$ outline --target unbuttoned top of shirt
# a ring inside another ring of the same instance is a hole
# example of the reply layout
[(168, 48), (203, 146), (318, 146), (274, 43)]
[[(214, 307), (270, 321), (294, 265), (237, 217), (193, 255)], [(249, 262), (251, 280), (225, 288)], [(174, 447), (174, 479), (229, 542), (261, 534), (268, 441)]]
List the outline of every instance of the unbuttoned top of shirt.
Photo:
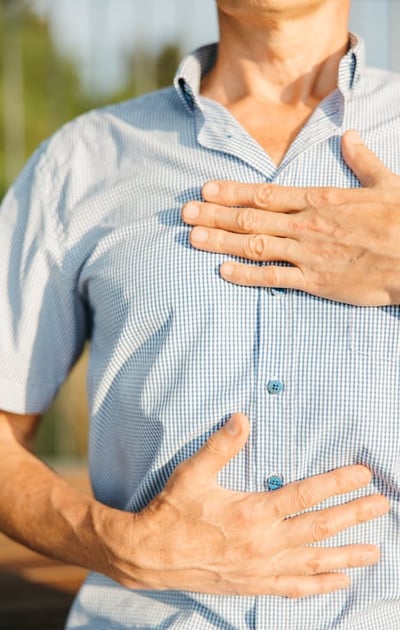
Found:
[(283, 185), (352, 187), (361, 185), (341, 157), (340, 140), (345, 129), (357, 128), (369, 146), (390, 169), (400, 174), (400, 77), (364, 66), (362, 43), (353, 36), (351, 48), (340, 64), (337, 90), (322, 102), (292, 145), (278, 169), (224, 107), (199, 95), (200, 78), (215, 60), (215, 45), (201, 49), (183, 60), (172, 87), (125, 103), (92, 112), (65, 126), (37, 151), (3, 202), (0, 213), (0, 315), (1, 325), (0, 407), (16, 412), (40, 412), (48, 406), (86, 341), (91, 337), (88, 382), (90, 413), (90, 471), (96, 497), (105, 504), (127, 510), (140, 510), (158, 494), (179, 462), (193, 454), (236, 410), (249, 414), (251, 434), (244, 450), (220, 472), (220, 485), (241, 491), (274, 492), (287, 483), (352, 463), (364, 463), (372, 469), (374, 479), (367, 489), (324, 502), (330, 506), (370, 492), (382, 492), (392, 501), (390, 515), (343, 532), (324, 544), (376, 543), (381, 547), (382, 559), (375, 567), (351, 570), (352, 587), (339, 593), (295, 601), (274, 597), (221, 597), (183, 592), (130, 592), (104, 577), (92, 573), (80, 593), (69, 617), (68, 628), (130, 628), (303, 630), (400, 628), (399, 488), (400, 478), (400, 307), (360, 308), (328, 301), (298, 291), (240, 287), (222, 281), (218, 266), (230, 257), (196, 250), (189, 243), (190, 228), (181, 221), (181, 207), (191, 199), (199, 199), (203, 183), (214, 178)]

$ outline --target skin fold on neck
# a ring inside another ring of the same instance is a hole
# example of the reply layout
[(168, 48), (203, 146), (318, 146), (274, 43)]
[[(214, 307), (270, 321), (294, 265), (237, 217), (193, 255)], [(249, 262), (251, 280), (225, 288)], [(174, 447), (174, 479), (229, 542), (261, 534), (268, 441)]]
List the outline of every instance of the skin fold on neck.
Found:
[(337, 87), (337, 76), (339, 64), (349, 45), (348, 24), (350, 0), (229, 0), (218, 0), (220, 35), (216, 64), (202, 82), (200, 94), (218, 102), (228, 109), (265, 150), (275, 163), (279, 164), (290, 145), (319, 103)]

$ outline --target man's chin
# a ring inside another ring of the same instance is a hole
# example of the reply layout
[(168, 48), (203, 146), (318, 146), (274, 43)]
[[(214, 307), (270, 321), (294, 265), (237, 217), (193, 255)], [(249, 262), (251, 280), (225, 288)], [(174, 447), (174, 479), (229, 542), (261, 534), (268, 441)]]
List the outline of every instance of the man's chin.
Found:
[(233, 15), (256, 15), (265, 19), (299, 19), (306, 16), (325, 5), (330, 3), (335, 0), (217, 0), (218, 8), (224, 12)]

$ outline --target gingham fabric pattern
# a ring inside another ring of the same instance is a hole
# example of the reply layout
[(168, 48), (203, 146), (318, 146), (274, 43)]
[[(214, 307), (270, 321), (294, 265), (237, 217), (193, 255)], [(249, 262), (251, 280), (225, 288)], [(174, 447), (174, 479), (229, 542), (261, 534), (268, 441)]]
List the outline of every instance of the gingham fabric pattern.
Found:
[[(391, 514), (335, 536), (328, 544), (377, 543), (383, 556), (375, 567), (350, 570), (353, 585), (346, 591), (292, 601), (277, 597), (229, 597), (180, 592), (130, 591), (97, 574), (91, 574), (76, 599), (68, 621), (69, 630), (213, 630), (398, 630), (400, 626), (400, 560), (399, 537), (400, 453), (400, 307), (358, 308), (321, 299), (299, 292), (240, 287), (222, 281), (218, 266), (229, 257), (194, 250), (189, 244), (189, 229), (180, 218), (182, 204), (199, 196), (203, 183), (216, 178), (294, 186), (358, 187), (359, 183), (342, 159), (339, 142), (345, 129), (358, 128), (370, 148), (395, 172), (400, 173), (400, 77), (364, 66), (363, 45), (353, 36), (351, 49), (341, 61), (337, 90), (323, 101), (292, 145), (279, 168), (222, 106), (199, 95), (200, 76), (214, 62), (215, 46), (207, 47), (185, 58), (177, 73), (175, 86), (123, 104), (87, 114), (64, 127), (38, 150), (6, 197), (0, 212), (0, 324), (0, 406), (17, 413), (43, 411), (53, 398), (89, 336), (91, 340), (88, 385), (90, 405), (90, 471), (96, 497), (105, 504), (126, 510), (140, 510), (161, 490), (178, 463), (195, 452), (236, 410), (249, 414), (252, 435), (243, 451), (220, 473), (220, 484), (231, 489), (266, 492), (272, 473), (287, 483), (355, 462), (367, 464), (374, 472), (371, 486), (348, 497), (379, 491), (391, 499)], [(325, 502), (333, 506), (346, 500), (342, 497)]]

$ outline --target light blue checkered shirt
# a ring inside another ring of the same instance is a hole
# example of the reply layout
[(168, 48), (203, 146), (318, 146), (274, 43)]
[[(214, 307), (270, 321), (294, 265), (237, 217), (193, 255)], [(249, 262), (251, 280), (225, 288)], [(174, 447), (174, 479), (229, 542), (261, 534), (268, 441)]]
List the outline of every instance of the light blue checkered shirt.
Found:
[[(199, 196), (202, 183), (217, 178), (295, 186), (355, 187), (360, 185), (341, 157), (340, 138), (346, 129), (357, 128), (373, 151), (393, 170), (400, 174), (400, 77), (364, 67), (363, 46), (353, 37), (351, 49), (341, 62), (337, 90), (324, 100), (294, 142), (279, 168), (221, 105), (198, 95), (200, 77), (213, 63), (216, 47), (207, 47), (184, 59), (178, 71), (174, 87), (84, 116), (64, 127), (38, 150), (6, 198), (0, 212), (0, 407), (17, 413), (42, 411), (47, 408), (88, 338), (92, 338), (88, 382), (90, 406), (90, 467), (95, 496), (105, 504), (127, 510), (140, 510), (161, 490), (177, 464), (198, 450), (204, 442), (235, 410), (249, 414), (252, 432), (246, 448), (220, 474), (220, 483), (232, 489), (265, 492), (272, 473), (287, 483), (358, 461), (373, 469), (373, 483), (353, 496), (378, 491), (392, 499), (390, 515), (349, 530), (331, 540), (328, 544), (377, 543), (383, 554), (378, 566), (351, 570), (352, 586), (346, 591), (294, 601), (277, 597), (228, 597), (179, 592), (130, 591), (97, 574), (91, 574), (77, 597), (68, 622), (68, 629), (246, 630), (400, 630), (400, 553), (399, 544), (400, 446), (400, 307), (359, 308), (332, 302), (299, 292), (239, 287), (222, 281), (218, 269), (227, 256), (196, 251), (189, 245), (189, 229), (180, 218), (182, 204)], [(326, 506), (341, 503), (344, 497), (326, 501)]]

